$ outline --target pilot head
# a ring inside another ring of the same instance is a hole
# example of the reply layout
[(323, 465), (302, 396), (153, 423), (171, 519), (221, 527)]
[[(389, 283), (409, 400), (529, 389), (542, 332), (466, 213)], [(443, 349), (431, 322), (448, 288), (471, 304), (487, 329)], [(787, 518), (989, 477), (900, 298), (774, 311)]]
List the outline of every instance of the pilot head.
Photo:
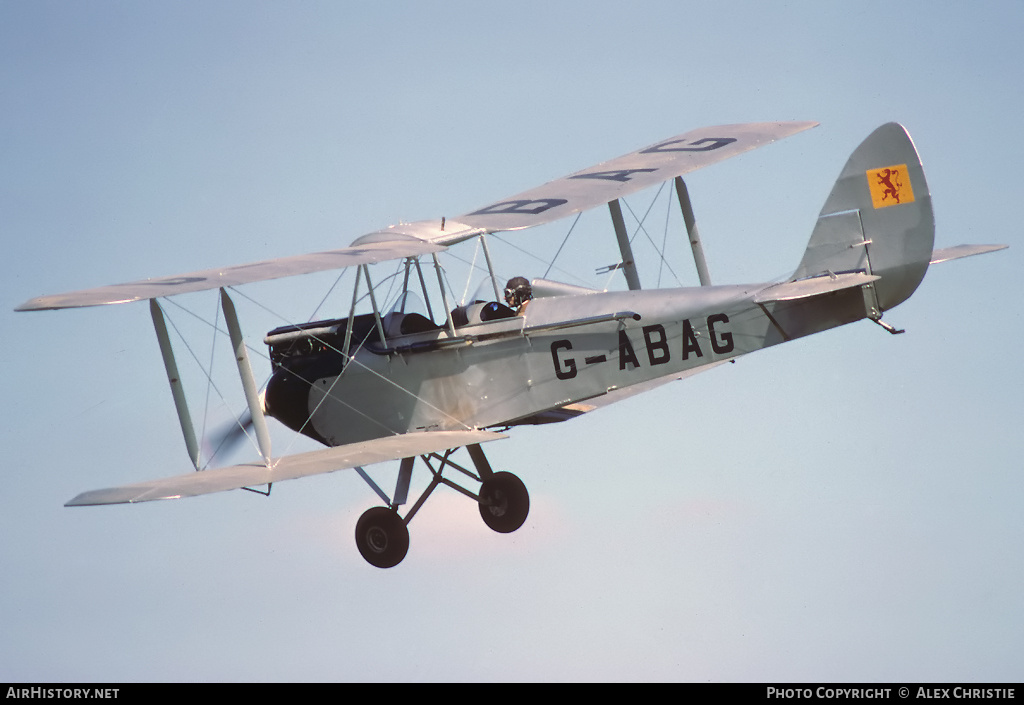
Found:
[(521, 276), (517, 276), (509, 280), (504, 291), (504, 296), (508, 305), (513, 308), (518, 308), (531, 299), (532, 299), (532, 289), (528, 280)]

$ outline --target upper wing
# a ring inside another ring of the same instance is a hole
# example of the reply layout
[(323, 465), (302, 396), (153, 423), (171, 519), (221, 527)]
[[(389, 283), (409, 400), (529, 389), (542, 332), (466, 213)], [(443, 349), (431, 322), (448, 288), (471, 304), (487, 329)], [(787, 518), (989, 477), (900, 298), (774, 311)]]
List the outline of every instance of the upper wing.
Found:
[(362, 236), (347, 248), (127, 283), (31, 299), (17, 308), (18, 312), (123, 303), (161, 297), (431, 253), (483, 233), (523, 229), (543, 224), (598, 206), (656, 184), (816, 126), (816, 122), (777, 122), (728, 125), (694, 130), (578, 172), (510, 198), (486, 206), (451, 221), (441, 219), (398, 225)]
[[(623, 156), (599, 164), (458, 217), (459, 222), (487, 232), (514, 230), (537, 226), (601, 205), (662, 182), (817, 126), (817, 122), (774, 122), (729, 125), (701, 128), (670, 138)], [(446, 234), (435, 241), (451, 244), (457, 241), (452, 234)]]
[(383, 231), (377, 239), (378, 232), (359, 239), (352, 247), (317, 253), (282, 258), (223, 268), (205, 270), (172, 276), (114, 285), (67, 293), (43, 296), (31, 299), (14, 310), (21, 311), (56, 309), (122, 303), (218, 288), (363, 264), (439, 251), (445, 247), (413, 236)]
[(124, 486), (83, 492), (68, 502), (64, 506), (87, 506), (107, 504), (132, 503), (162, 499), (174, 499), (267, 484), (371, 464), (432, 453), (473, 444), (477, 444), (506, 437), (501, 434), (485, 431), (441, 431), (410, 433), (283, 457), (274, 460), (269, 468), (262, 463), (252, 463), (192, 473)]

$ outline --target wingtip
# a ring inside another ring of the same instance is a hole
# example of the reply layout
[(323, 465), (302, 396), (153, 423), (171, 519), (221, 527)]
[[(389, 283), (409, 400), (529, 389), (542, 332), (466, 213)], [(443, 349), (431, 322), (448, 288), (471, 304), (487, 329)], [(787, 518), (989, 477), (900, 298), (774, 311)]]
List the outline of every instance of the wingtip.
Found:
[(794, 121), (790, 124), (797, 128), (797, 132), (812, 129), (818, 127), (821, 123), (817, 121)]
[(41, 297), (37, 297), (29, 300), (12, 309), (16, 312), (24, 312), (31, 311), (48, 310), (51, 308), (41, 304)]
[[(131, 303), (144, 299), (140, 296), (123, 298), (109, 297), (102, 298), (94, 297), (78, 296), (79, 291), (66, 294), (59, 294), (36, 297), (25, 302), (14, 309), (15, 312), (24, 312), (67, 309)], [(92, 292), (80, 292), (87, 295)]]

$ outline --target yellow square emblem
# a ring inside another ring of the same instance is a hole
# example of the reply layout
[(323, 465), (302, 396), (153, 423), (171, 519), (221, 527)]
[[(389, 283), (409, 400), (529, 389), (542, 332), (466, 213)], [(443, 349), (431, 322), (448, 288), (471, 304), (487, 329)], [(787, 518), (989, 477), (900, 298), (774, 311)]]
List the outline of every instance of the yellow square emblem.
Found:
[(914, 202), (914, 196), (906, 164), (867, 170), (866, 175), (874, 209), (910, 203)]

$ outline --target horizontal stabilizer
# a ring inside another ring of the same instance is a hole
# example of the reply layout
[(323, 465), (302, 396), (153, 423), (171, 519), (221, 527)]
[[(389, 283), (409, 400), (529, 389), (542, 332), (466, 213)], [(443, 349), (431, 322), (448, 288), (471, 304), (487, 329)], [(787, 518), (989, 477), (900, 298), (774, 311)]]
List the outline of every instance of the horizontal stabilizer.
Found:
[(470, 445), (507, 437), (491, 431), (465, 431), (415, 432), (283, 457), (274, 460), (269, 468), (261, 463), (251, 463), (203, 471), (124, 486), (85, 492), (72, 499), (64, 506), (85, 506), (141, 502), (162, 499), (174, 499), (274, 483), (297, 478), (437, 452)]
[(879, 276), (868, 275), (860, 272), (834, 275), (826, 275), (773, 285), (763, 290), (754, 297), (754, 302), (758, 304), (807, 298), (867, 284), (879, 280)]
[(965, 257), (997, 251), (1008, 248), (1008, 245), (965, 245), (967, 244), (934, 250), (929, 264), (935, 264)]

